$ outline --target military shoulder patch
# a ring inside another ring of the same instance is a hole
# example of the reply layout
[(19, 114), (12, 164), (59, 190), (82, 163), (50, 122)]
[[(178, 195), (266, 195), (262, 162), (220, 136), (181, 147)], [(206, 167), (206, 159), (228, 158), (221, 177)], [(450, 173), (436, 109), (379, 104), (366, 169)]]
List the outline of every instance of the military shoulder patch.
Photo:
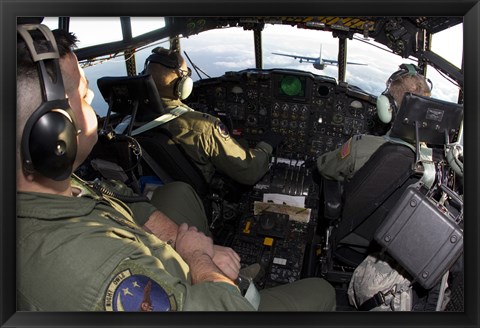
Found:
[(351, 144), (352, 138), (351, 138), (343, 144), (339, 151), (340, 157), (342, 159), (343, 159), (349, 155), (351, 150)]
[(105, 297), (105, 311), (126, 311), (131, 312), (138, 311), (142, 312), (173, 311), (177, 310), (177, 305), (174, 295), (170, 295), (155, 281), (144, 275), (133, 274), (127, 269), (118, 273), (111, 281), (107, 289)]
[(216, 128), (221, 136), (226, 139), (228, 139), (230, 136), (227, 128), (224, 123), (223, 123), (220, 121), (216, 121), (215, 124)]

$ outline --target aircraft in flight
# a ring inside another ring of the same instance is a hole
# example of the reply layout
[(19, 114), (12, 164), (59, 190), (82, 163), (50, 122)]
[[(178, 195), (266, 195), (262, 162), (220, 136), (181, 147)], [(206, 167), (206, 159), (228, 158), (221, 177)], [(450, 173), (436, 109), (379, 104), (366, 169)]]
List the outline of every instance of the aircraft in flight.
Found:
[[(319, 57), (311, 57), (298, 55), (288, 54), (278, 53), (274, 52), (271, 54), (289, 57), (296, 59), (299, 59), (300, 64), (301, 63), (305, 62), (306, 63), (312, 63), (313, 67), (319, 70), (324, 70), (326, 65), (337, 66), (338, 66), (338, 61), (336, 60), (322, 58), (322, 46), (320, 46), (320, 52)], [(347, 62), (347, 64), (358, 65), (367, 65), (369, 64), (351, 62)]]

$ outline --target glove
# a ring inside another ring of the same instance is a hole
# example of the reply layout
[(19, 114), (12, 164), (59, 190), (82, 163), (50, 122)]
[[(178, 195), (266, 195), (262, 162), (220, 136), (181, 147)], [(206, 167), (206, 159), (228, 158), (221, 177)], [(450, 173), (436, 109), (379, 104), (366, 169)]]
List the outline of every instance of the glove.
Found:
[(272, 146), (273, 150), (275, 150), (280, 144), (283, 141), (284, 137), (283, 135), (273, 132), (269, 131), (263, 135), (263, 141), (267, 143)]

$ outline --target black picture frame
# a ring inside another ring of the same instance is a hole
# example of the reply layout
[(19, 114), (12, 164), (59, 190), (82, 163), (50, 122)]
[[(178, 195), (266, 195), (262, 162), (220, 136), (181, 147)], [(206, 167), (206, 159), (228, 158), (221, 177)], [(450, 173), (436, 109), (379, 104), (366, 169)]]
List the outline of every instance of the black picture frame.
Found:
[[(0, 111), (1, 150), (0, 181), (1, 192), (0, 207), (2, 214), (0, 222), (0, 327), (154, 327), (203, 326), (207, 327), (224, 326), (234, 327), (253, 326), (297, 327), (305, 326), (340, 327), (479, 327), (479, 276), (478, 267), (479, 261), (478, 188), (480, 184), (478, 169), (480, 133), (479, 105), (479, 56), (480, 6), (477, 0), (433, 0), (401, 1), (373, 0), (365, 1), (343, 0), (322, 0), (281, 1), (253, 0), (235, 1), (231, 0), (141, 1), (130, 0), (85, 2), (77, 0), (49, 1), (20, 1), (0, 0), (0, 51), (0, 98), (2, 103)], [(152, 12), (158, 16), (183, 16), (194, 15), (225, 16), (260, 15), (264, 16), (326, 15), (421, 16), (464, 16), (465, 108), (465, 168), (466, 172), (465, 189), (465, 312), (459, 313), (236, 313), (88, 313), (17, 312), (15, 297), (15, 227), (16, 207), (15, 156), (16, 116), (15, 64), (16, 16), (152, 16)]]

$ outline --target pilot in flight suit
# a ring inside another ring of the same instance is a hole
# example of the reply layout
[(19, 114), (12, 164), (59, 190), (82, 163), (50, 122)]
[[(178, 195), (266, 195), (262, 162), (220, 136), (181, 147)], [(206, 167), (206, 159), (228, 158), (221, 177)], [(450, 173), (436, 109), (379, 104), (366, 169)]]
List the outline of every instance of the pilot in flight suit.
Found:
[[(362, 167), (381, 145), (388, 141), (389, 131), (385, 136), (361, 135), (355, 135), (348, 140), (339, 148), (321, 155), (317, 160), (317, 166), (318, 170), (323, 177), (328, 179), (340, 181), (349, 181), (357, 171)], [(418, 73), (418, 68), (412, 65), (407, 64), (403, 64), (398, 71), (394, 72), (386, 82), (387, 88), (379, 97), (380, 100), (388, 100), (389, 108), (389, 119), (383, 122), (388, 123), (401, 105), (404, 95), (409, 92), (425, 96), (430, 96), (430, 88), (425, 77)], [(377, 108), (382, 108), (381, 102), (377, 101)], [(382, 115), (381, 109), (378, 115)]]
[(172, 120), (162, 125), (182, 147), (202, 172), (207, 182), (211, 181), (216, 171), (229, 177), (241, 184), (254, 185), (268, 170), (272, 152), (281, 140), (279, 136), (269, 134), (253, 148), (247, 149), (229, 135), (228, 130), (220, 119), (205, 113), (195, 111), (180, 101), (189, 97), (192, 90), (193, 84), (188, 72), (185, 61), (179, 53), (168, 51), (162, 48), (153, 49), (153, 54), (146, 60), (144, 73), (152, 75), (167, 113), (179, 108), (184, 108), (184, 113)]
[(234, 310), (254, 310), (247, 300), (243, 297), (235, 286), (222, 282), (208, 282), (192, 285), (188, 266), (172, 246), (144, 230), (141, 226), (156, 208), (148, 203), (136, 203), (133, 207), (109, 196), (100, 195), (75, 179), (71, 183), (82, 192), (76, 198), (50, 194), (18, 192), (18, 209), (17, 213), (18, 227), (17, 249), (18, 255), (18, 309), (30, 311), (144, 311), (143, 303), (147, 294), (147, 311)]
[[(163, 126), (174, 136), (175, 141), (179, 143), (200, 169), (207, 181), (211, 180), (217, 170), (240, 183), (250, 185), (254, 184), (268, 171), (270, 158), (272, 153), (272, 145), (262, 141), (257, 144), (255, 148), (250, 149), (246, 149), (230, 136), (226, 126), (217, 118), (211, 115), (192, 110), (167, 123)], [(169, 111), (178, 106), (187, 107), (178, 100), (173, 100), (166, 98), (162, 98), (166, 110)]]
[[(192, 284), (189, 266), (169, 243), (161, 240), (141, 227), (157, 208), (147, 202), (125, 203), (117, 199), (95, 191), (82, 181), (74, 178), (71, 184), (79, 191), (77, 197), (71, 197), (46, 193), (18, 192), (17, 229), (17, 266), (18, 270), (17, 305), (19, 310), (36, 311), (255, 311), (254, 307), (240, 293), (239, 289), (231, 284), (221, 281)], [(260, 291), (260, 311), (335, 311), (335, 297), (333, 288), (323, 279), (312, 278)]]

